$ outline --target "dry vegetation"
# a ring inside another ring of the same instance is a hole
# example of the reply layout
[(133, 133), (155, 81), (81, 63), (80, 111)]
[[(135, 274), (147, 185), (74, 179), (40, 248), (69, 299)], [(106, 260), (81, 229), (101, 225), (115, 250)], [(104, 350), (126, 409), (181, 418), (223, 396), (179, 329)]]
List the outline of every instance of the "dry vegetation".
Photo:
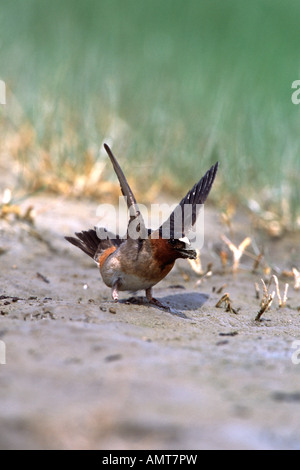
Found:
[[(0, 448), (122, 449), (145, 448), (183, 449), (200, 448), (299, 448), (299, 354), (300, 270), (299, 236), (300, 218), (299, 108), (290, 101), (291, 81), (298, 78), (299, 2), (284, 3), (280, 0), (254, 0), (248, 3), (235, 0), (206, 2), (174, 0), (141, 2), (137, 0), (53, 0), (1, 1), (0, 30), (1, 62), (0, 79), (6, 81), (6, 106), (0, 106), (0, 337), (7, 344), (7, 365), (1, 365), (0, 409), (1, 423)], [(93, 263), (67, 245), (63, 237), (96, 224), (97, 204), (117, 202), (121, 191), (101, 146), (105, 141), (112, 144), (139, 202), (146, 203), (172, 199), (177, 201), (217, 159), (221, 167), (206, 210), (205, 244), (195, 261), (178, 263), (169, 276), (155, 287), (155, 295), (171, 306), (169, 311), (160, 311), (146, 303), (130, 303), (125, 293), (118, 305), (112, 304), (109, 289), (103, 285)]]

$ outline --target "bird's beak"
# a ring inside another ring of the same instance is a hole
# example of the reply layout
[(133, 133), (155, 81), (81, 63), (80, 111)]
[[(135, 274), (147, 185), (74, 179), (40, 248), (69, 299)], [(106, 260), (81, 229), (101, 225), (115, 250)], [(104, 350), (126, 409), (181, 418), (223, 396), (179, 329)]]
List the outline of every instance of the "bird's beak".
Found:
[(189, 259), (194, 259), (194, 261), (197, 257), (197, 254), (195, 250), (191, 248), (177, 248), (176, 250), (180, 253), (182, 258)]
[(176, 249), (180, 254), (182, 258), (195, 259), (197, 258), (197, 254), (195, 250), (191, 247), (191, 243), (188, 237), (184, 236), (184, 237), (178, 239), (181, 243), (185, 245), (184, 247), (177, 247)]

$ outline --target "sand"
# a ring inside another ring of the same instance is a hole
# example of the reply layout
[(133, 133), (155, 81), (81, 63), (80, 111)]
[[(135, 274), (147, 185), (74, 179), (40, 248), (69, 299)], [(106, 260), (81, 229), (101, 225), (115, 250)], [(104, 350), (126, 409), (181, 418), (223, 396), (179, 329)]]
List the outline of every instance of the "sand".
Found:
[[(203, 265), (213, 262), (213, 274), (200, 282), (187, 261), (178, 262), (172, 272), (154, 289), (156, 297), (169, 305), (173, 313), (144, 304), (134, 304), (126, 302), (130, 295), (122, 292), (120, 303), (114, 304), (110, 297), (110, 291), (102, 282), (95, 264), (63, 239), (75, 231), (92, 227), (97, 221), (95, 203), (40, 196), (24, 203), (24, 210), (31, 203), (36, 211), (34, 228), (21, 221), (10, 223), (0, 220), (0, 339), (6, 345), (6, 364), (0, 365), (0, 449), (11, 449), (291, 449), (300, 449), (300, 368), (295, 341), (300, 341), (299, 318), (300, 292), (293, 289), (293, 279), (289, 279), (290, 289), (286, 307), (280, 309), (276, 300), (260, 322), (255, 321), (260, 301), (255, 298), (254, 282), (260, 282), (261, 273), (254, 274), (249, 270), (242, 270), (235, 276), (230, 272), (223, 273), (213, 245), (226, 230), (220, 223), (218, 210), (208, 207), (205, 214), (205, 243), (201, 257)], [(253, 232), (250, 219), (241, 217), (234, 222), (235, 239), (241, 241), (248, 235), (255, 235), (257, 244), (263, 244), (267, 257), (277, 269), (289, 269), (298, 263), (300, 257), (297, 236), (288, 235), (278, 240), (270, 240), (262, 233)], [(224, 292), (229, 294), (234, 311), (214, 307)], [(252, 261), (244, 259), (243, 264), (252, 265)], [(285, 283), (280, 279), (281, 291)]]

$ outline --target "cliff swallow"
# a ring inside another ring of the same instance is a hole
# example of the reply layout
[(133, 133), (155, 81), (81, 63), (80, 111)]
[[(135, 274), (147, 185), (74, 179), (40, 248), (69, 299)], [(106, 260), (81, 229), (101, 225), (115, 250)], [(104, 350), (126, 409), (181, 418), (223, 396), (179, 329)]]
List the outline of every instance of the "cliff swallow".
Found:
[[(180, 202), (166, 221), (156, 230), (147, 229), (133, 193), (122, 170), (108, 145), (103, 145), (110, 159), (119, 181), (122, 193), (126, 200), (129, 211), (129, 220), (126, 237), (122, 237), (108, 233), (104, 227), (75, 233), (76, 237), (65, 237), (67, 241), (79, 248), (94, 260), (98, 266), (104, 283), (111, 288), (112, 297), (116, 303), (119, 297), (119, 291), (126, 291), (135, 292), (141, 290), (145, 290), (148, 301), (159, 306), (163, 306), (159, 301), (152, 297), (152, 287), (162, 280), (171, 271), (177, 258), (186, 258), (195, 259), (197, 255), (195, 250), (191, 246), (187, 235), (195, 223), (199, 210), (199, 205), (204, 204), (213, 184), (218, 168), (217, 162), (193, 187)], [(175, 216), (187, 206), (191, 209), (184, 216), (177, 220)], [(101, 233), (101, 237), (97, 236)]]

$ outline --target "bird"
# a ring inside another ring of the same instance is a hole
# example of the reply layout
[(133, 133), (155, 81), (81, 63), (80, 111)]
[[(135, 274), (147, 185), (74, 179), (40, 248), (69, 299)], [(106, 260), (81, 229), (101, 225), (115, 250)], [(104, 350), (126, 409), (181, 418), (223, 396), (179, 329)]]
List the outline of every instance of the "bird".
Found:
[[(119, 302), (119, 291), (136, 292), (144, 289), (148, 303), (164, 308), (165, 306), (157, 299), (153, 297), (152, 288), (168, 275), (172, 269), (177, 259), (197, 259), (197, 251), (192, 247), (187, 234), (195, 224), (199, 210), (199, 206), (204, 203), (213, 185), (218, 169), (218, 162), (210, 168), (203, 177), (199, 180), (179, 203), (165, 222), (157, 230), (147, 229), (135, 197), (119, 164), (110, 147), (104, 142), (104, 146), (120, 184), (121, 191), (126, 201), (129, 212), (129, 219), (126, 235), (122, 237), (107, 231), (104, 227), (91, 229), (75, 233), (75, 237), (65, 236), (66, 240), (81, 250), (95, 261), (99, 269), (104, 283), (111, 288), (112, 300)], [(187, 207), (191, 208), (184, 217), (176, 217)]]

